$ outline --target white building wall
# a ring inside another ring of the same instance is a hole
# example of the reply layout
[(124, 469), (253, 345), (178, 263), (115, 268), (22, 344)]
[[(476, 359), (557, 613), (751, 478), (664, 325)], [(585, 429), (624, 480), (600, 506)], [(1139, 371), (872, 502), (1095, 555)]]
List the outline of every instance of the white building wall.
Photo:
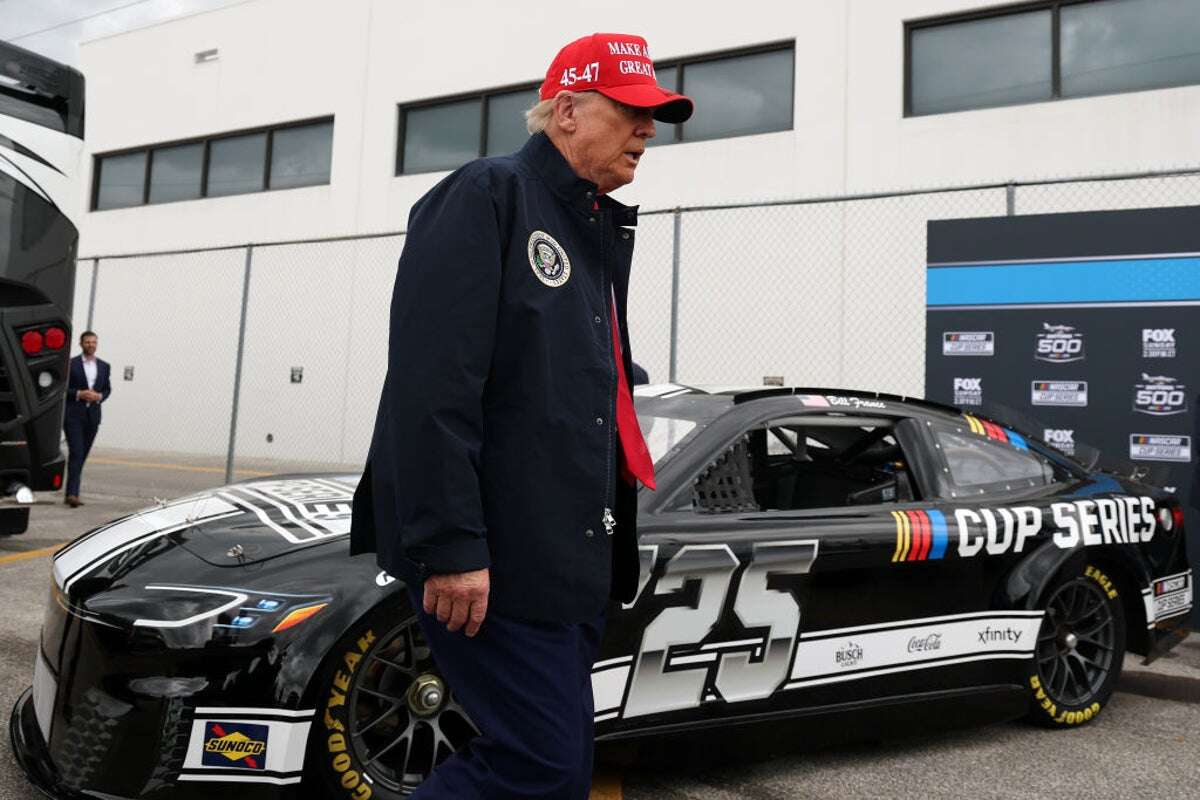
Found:
[[(403, 230), (411, 204), (446, 173), (394, 176), (399, 104), (538, 80), (562, 43), (598, 29), (640, 32), (660, 60), (795, 39), (794, 130), (654, 148), (643, 158), (637, 181), (616, 196), (647, 209), (838, 195), (1200, 165), (1200, 86), (908, 118), (903, 117), (904, 21), (981, 7), (964, 0), (743, 0), (735, 10), (685, 2), (538, 3), (534, 1), (252, 0), (238, 5), (87, 43), (80, 50), (88, 83), (87, 155), (329, 115), (335, 117), (330, 185), (87, 213), (82, 223), (82, 255), (109, 255)], [(1004, 214), (1002, 190), (902, 199), (687, 214), (682, 221), (679, 376), (684, 380), (758, 383), (764, 375), (783, 375), (789, 383), (863, 387), (910, 393), (923, 391), (925, 225), (929, 219)], [(361, 242), (255, 250), (238, 439), (244, 455), (354, 463), (364, 455), (385, 364), (387, 304), (402, 236)], [(167, 449), (223, 453), (236, 342), (241, 254), (200, 259), (101, 261), (94, 323), (118, 377), (124, 364), (136, 364), (136, 379), (115, 387), (122, 396), (106, 414), (106, 444), (143, 448), (149, 433)], [(640, 226), (630, 307), (636, 356), (656, 380), (666, 377), (669, 361), (672, 219), (646, 216)], [(1049, 188), (1021, 190), (1018, 212), (1200, 201), (1195, 183), (1136, 192), (1097, 188), (1090, 199)], [(147, 303), (171, 309), (148, 317), (217, 342), (202, 359), (212, 376), (192, 399), (164, 404), (161, 397), (196, 366), (144, 340)], [(218, 61), (196, 65), (195, 52), (219, 48)], [(290, 366), (305, 366), (304, 383), (289, 383)], [(170, 407), (174, 423), (145, 421)]]

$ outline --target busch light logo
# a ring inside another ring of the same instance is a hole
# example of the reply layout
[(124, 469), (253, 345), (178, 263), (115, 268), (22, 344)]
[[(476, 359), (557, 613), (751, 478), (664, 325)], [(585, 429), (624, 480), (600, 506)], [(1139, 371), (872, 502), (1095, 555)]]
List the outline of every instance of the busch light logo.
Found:
[(943, 356), (993, 356), (995, 352), (995, 337), (993, 332), (978, 331), (974, 332), (962, 332), (952, 331), (943, 333)]
[(1144, 358), (1176, 358), (1175, 328), (1163, 328), (1155, 329), (1143, 328), (1142, 333), (1142, 352)]
[(978, 406), (982, 404), (982, 378), (961, 378), (955, 377), (953, 381), (953, 390), (954, 404), (960, 406)]
[(1053, 363), (1067, 363), (1085, 359), (1083, 334), (1076, 332), (1075, 327), (1064, 325), (1051, 325), (1043, 322), (1043, 332), (1036, 336), (1035, 359)]
[(856, 665), (862, 660), (864, 653), (863, 648), (858, 644), (852, 641), (848, 641), (839, 648), (835, 654), (835, 660), (838, 666), (843, 669), (852, 667)]
[(1143, 373), (1141, 382), (1134, 384), (1134, 395), (1133, 408), (1135, 412), (1158, 416), (1164, 416), (1187, 413), (1186, 387), (1182, 384), (1177, 383), (1175, 379), (1167, 376), (1153, 376)]
[(1043, 440), (1047, 443), (1064, 453), (1068, 455), (1075, 455), (1074, 429), (1044, 429)]

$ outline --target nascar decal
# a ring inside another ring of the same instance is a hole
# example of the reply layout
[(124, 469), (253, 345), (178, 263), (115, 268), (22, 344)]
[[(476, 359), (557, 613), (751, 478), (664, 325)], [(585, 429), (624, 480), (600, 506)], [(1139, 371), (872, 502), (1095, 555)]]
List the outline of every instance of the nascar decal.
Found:
[(1055, 545), (1064, 549), (1086, 546), (1148, 542), (1154, 537), (1156, 523), (1154, 499), (1148, 497), (1121, 497), (1051, 503), (1047, 510), (1037, 506), (1020, 506), (989, 508), (956, 508), (949, 518), (938, 510), (890, 512), (895, 524), (896, 543), (891, 562), (920, 561), (943, 558), (952, 540), (959, 557), (1024, 552), (1030, 541), (1048, 527)]
[(1129, 438), (1130, 456), (1131, 460), (1142, 460), (1180, 462), (1187, 463), (1191, 461), (1191, 435), (1137, 434), (1131, 434)]
[(300, 783), (306, 744), (315, 711), (266, 708), (227, 707), (199, 707), (195, 711), (187, 750), (179, 780), (277, 784)]
[(890, 512), (896, 523), (896, 549), (892, 558), (892, 562), (934, 560), (943, 558), (948, 545), (948, 532), (945, 517), (939, 510), (921, 511)]
[(569, 280), (571, 273), (571, 265), (570, 260), (562, 246), (550, 235), (542, 231), (533, 231), (530, 236), (527, 245), (527, 255), (534, 274), (541, 282), (550, 287), (561, 287)]
[(256, 481), (228, 487), (217, 495), (222, 499), (255, 515), (264, 525), (292, 543), (300, 544), (350, 533), (351, 506), (356, 483), (352, 477), (335, 479), (299, 479)]
[(994, 332), (943, 332), (943, 356), (993, 356), (995, 352), (995, 337)]
[(1150, 586), (1142, 591), (1148, 627), (1153, 628), (1156, 622), (1184, 615), (1191, 610), (1193, 603), (1193, 593), (1192, 570), (1187, 571), (1155, 579)]

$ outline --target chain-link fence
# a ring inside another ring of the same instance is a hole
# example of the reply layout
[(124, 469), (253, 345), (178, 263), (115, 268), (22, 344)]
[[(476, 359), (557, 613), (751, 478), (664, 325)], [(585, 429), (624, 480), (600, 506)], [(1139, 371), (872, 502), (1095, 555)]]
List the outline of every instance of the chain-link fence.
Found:
[[(75, 329), (95, 328), (114, 371), (115, 395), (105, 414), (104, 447), (200, 456), (225, 465), (225, 477), (293, 469), (359, 467), (365, 457), (386, 364), (388, 308), (403, 232), (384, 235), (255, 245), (173, 253), (115, 255), (81, 259), (75, 299)], [(924, 386), (926, 228), (928, 220), (1200, 204), (1200, 170), (1190, 170), (646, 212), (639, 219), (629, 310), (635, 357), (655, 382), (756, 385), (771, 375), (790, 385), (860, 388), (921, 396)]]

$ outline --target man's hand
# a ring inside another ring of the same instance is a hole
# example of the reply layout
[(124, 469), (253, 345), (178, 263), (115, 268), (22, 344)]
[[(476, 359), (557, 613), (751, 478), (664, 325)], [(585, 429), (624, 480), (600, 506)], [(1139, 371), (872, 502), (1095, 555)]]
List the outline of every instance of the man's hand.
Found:
[(487, 611), (489, 590), (489, 570), (485, 569), (455, 574), (433, 575), (426, 579), (424, 586), (423, 606), (426, 613), (436, 614), (438, 621), (446, 624), (449, 631), (454, 632), (465, 626), (465, 634), (469, 637), (475, 636), (484, 620)]
[(93, 390), (85, 389), (79, 391), (79, 400), (86, 402), (99, 402), (103, 396), (100, 393)]

